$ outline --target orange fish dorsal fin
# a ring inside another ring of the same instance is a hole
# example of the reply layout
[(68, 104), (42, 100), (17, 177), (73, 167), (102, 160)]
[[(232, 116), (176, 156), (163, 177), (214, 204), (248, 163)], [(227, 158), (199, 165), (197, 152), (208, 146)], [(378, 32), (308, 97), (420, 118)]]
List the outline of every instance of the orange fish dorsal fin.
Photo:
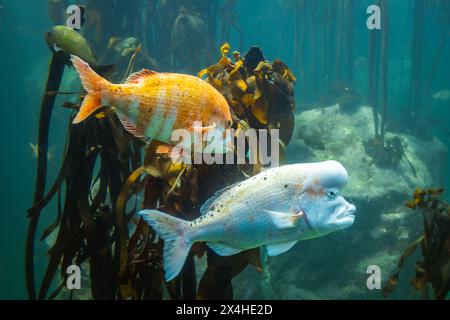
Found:
[(156, 72), (151, 70), (145, 69), (143, 69), (139, 71), (131, 74), (128, 77), (125, 81), (125, 83), (138, 83), (139, 81), (140, 80), (144, 78), (153, 76), (154, 75), (158, 73)]

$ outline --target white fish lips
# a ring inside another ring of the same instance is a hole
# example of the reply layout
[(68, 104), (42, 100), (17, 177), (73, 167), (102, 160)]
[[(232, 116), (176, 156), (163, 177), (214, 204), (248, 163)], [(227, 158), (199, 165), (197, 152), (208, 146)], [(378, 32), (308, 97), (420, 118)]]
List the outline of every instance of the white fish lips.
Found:
[(338, 224), (340, 229), (344, 229), (350, 227), (354, 222), (356, 210), (356, 208), (354, 205), (350, 204), (350, 205), (341, 210), (341, 212), (336, 216), (335, 221)]

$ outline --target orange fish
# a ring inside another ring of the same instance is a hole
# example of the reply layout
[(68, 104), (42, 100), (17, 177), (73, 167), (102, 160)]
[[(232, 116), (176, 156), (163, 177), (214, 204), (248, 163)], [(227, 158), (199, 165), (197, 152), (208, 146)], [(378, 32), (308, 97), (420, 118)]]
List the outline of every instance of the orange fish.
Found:
[[(212, 128), (219, 129), (225, 129), (230, 127), (232, 120), (228, 103), (221, 93), (202, 79), (189, 75), (170, 73), (159, 73), (144, 69), (130, 75), (124, 84), (112, 84), (93, 71), (88, 64), (81, 59), (72, 55), (71, 60), (75, 69), (78, 73), (84, 88), (87, 94), (73, 123), (80, 123), (102, 106), (110, 106), (114, 108), (121, 122), (127, 131), (144, 141), (149, 142), (154, 139), (169, 145), (173, 145), (179, 142), (171, 141), (172, 131), (178, 129), (186, 129), (192, 132), (199, 129), (203, 132)], [(194, 127), (196, 121), (203, 123), (201, 128)]]

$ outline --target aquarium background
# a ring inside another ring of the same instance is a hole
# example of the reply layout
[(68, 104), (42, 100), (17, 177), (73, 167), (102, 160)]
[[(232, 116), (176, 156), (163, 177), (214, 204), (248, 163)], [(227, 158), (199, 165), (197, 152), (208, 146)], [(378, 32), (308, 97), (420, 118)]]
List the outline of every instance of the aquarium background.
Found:
[[(182, 1), (111, 1), (77, 1), (87, 6), (108, 3), (103, 10), (114, 14), (110, 21), (119, 21), (105, 29), (100, 37), (85, 27), (82, 31), (99, 57), (109, 38), (114, 36), (146, 38), (143, 48), (157, 64), (158, 71), (196, 73), (216, 61), (220, 56), (219, 47), (228, 41), (232, 49), (244, 53), (254, 45), (259, 46), (267, 60), (282, 59), (297, 78), (295, 89), (296, 119), (294, 135), (288, 149), (288, 161), (293, 162), (308, 162), (332, 158), (341, 161), (350, 173), (348, 193), (358, 209), (356, 222), (350, 229), (315, 240), (301, 242), (286, 254), (271, 259), (266, 270), (260, 273), (250, 266), (233, 280), (235, 298), (296, 299), (382, 299), (380, 291), (366, 289), (366, 268), (370, 265), (380, 265), (384, 284), (405, 247), (422, 233), (422, 220), (420, 214), (403, 207), (416, 188), (446, 188), (444, 200), (449, 201), (449, 162), (447, 150), (450, 144), (450, 97), (443, 94), (450, 89), (450, 5), (448, 1), (388, 0), (389, 25), (387, 45), (387, 97), (386, 132), (401, 137), (407, 144), (408, 160), (390, 168), (375, 168), (362, 145), (374, 134), (372, 111), (370, 104), (368, 81), (369, 58), (368, 54), (369, 32), (366, 26), (367, 7), (378, 1), (298, 1), (290, 0), (185, 1), (209, 26), (207, 37), (193, 34), (173, 41), (180, 46), (171, 54), (171, 36), (160, 32), (169, 29), (174, 19), (158, 11), (162, 2), (172, 2), (175, 9)], [(44, 40), (44, 34), (53, 24), (49, 17), (47, 0), (16, 1), (1, 0), (0, 35), (3, 43), (0, 53), (0, 90), (3, 109), (2, 140), (0, 245), (0, 299), (26, 299), (24, 253), (27, 224), (27, 210), (32, 205), (35, 179), (36, 159), (33, 149), (37, 139), (40, 101), (43, 95), (51, 53)], [(59, 96), (56, 102), (51, 125), (47, 186), (54, 180), (60, 165), (71, 110), (59, 107), (67, 98)], [(417, 253), (409, 258), (401, 275), (398, 288), (389, 298), (406, 299), (412, 297), (409, 281), (413, 274), (414, 263), (421, 256)], [(160, 25), (150, 19), (141, 29), (119, 18), (140, 16), (147, 11), (138, 10), (138, 3), (144, 7), (151, 2), (156, 3), (151, 17), (159, 17)], [(35, 249), (35, 274), (39, 283), (47, 263), (47, 244), (43, 240)], [(56, 204), (52, 203), (42, 214), (37, 235), (38, 240), (45, 226), (53, 222)], [(64, 89), (79, 90), (76, 74), (71, 71), (64, 74)], [(336, 34), (328, 40), (321, 36), (326, 26)], [(321, 140), (304, 139), (308, 134)], [(226, 5), (236, 6), (228, 13)], [(324, 2), (334, 3), (325, 7)]]

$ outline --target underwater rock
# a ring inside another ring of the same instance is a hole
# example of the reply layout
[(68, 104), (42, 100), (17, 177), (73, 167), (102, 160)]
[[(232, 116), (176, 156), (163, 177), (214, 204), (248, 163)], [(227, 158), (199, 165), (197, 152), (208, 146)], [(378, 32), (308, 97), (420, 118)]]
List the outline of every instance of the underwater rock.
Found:
[(340, 81), (335, 81), (328, 92), (320, 97), (320, 103), (325, 106), (329, 105), (333, 103), (339, 104), (343, 111), (353, 112), (360, 104), (362, 99), (360, 95), (356, 92), (355, 88), (348, 84), (344, 82)]
[(323, 296), (320, 296), (313, 292), (313, 291), (298, 287), (298, 286), (291, 284), (287, 287), (283, 289), (284, 293), (281, 297), (281, 299), (289, 299), (289, 297), (296, 297), (296, 299), (305, 300), (322, 300), (327, 299)]
[[(443, 144), (436, 138), (430, 142), (425, 142), (407, 134), (396, 134), (395, 136), (402, 140), (406, 148), (405, 153), (411, 164), (405, 159), (400, 160), (397, 167), (380, 168), (375, 165), (364, 149), (364, 142), (373, 137), (373, 117), (372, 110), (368, 107), (361, 107), (352, 115), (344, 113), (339, 106), (335, 105), (322, 109), (307, 110), (296, 117), (296, 127), (294, 137), (314, 136), (323, 143), (325, 150), (309, 146), (301, 139), (292, 141), (288, 149), (288, 158), (290, 162), (299, 162), (322, 161), (332, 159), (339, 161), (347, 168), (350, 176), (350, 181), (345, 193), (355, 201), (360, 200), (364, 202), (386, 202), (386, 197), (392, 199), (407, 199), (412, 191), (417, 187), (425, 188), (440, 184), (444, 170), (447, 151)], [(386, 140), (392, 138), (393, 134), (387, 133)]]

